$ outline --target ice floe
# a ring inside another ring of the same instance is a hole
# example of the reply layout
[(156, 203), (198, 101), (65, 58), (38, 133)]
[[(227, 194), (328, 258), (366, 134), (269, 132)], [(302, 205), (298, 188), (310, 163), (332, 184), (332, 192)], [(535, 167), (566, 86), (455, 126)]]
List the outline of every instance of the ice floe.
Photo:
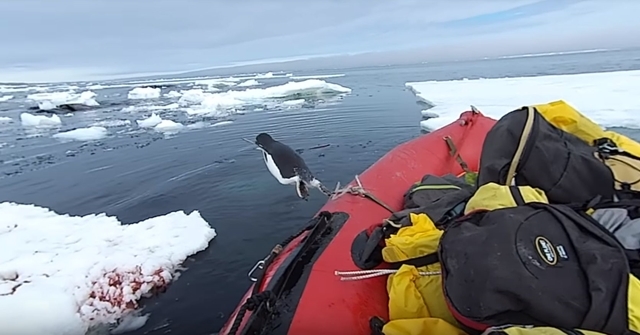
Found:
[(311, 79), (303, 81), (293, 81), (280, 85), (263, 88), (254, 88), (236, 91), (229, 91), (218, 93), (211, 93), (198, 89), (191, 90), (184, 92), (178, 103), (184, 106), (190, 107), (186, 110), (188, 114), (208, 114), (221, 116), (226, 115), (233, 110), (249, 106), (258, 106), (273, 105), (274, 102), (280, 104), (285, 101), (296, 100), (296, 104), (299, 104), (299, 100), (312, 99), (319, 99), (328, 96), (350, 93), (351, 89), (340, 85), (317, 79)]
[(470, 105), (476, 106), (483, 114), (497, 119), (510, 111), (525, 105), (545, 103), (557, 100), (564, 100), (594, 121), (605, 127), (616, 126), (634, 128), (640, 128), (640, 106), (637, 102), (637, 93), (640, 89), (640, 70), (527, 77), (440, 81), (412, 82), (405, 83), (420, 100), (435, 107), (427, 110), (436, 117), (421, 122), (421, 126), (433, 129), (439, 128), (456, 120), (463, 111), (469, 110)]
[(55, 114), (51, 116), (41, 115), (35, 115), (28, 113), (21, 113), (20, 116), (21, 124), (26, 127), (53, 127), (61, 125), (61, 120), (59, 116)]
[(172, 133), (180, 131), (180, 130), (185, 126), (180, 123), (175, 122), (171, 120), (168, 120), (164, 119), (154, 127), (154, 130), (159, 132), (166, 133)]
[(85, 128), (79, 128), (55, 134), (52, 137), (60, 139), (70, 140), (85, 141), (98, 140), (103, 138), (107, 136), (108, 132), (105, 127), (97, 126), (92, 126)]
[(91, 107), (100, 105), (95, 99), (96, 95), (93, 91), (84, 91), (80, 93), (73, 91), (65, 91), (63, 92), (52, 92), (28, 94), (27, 99), (35, 102), (38, 104), (38, 108), (42, 110), (51, 110), (63, 105), (72, 105), (70, 104), (82, 105)]
[(141, 298), (164, 288), (174, 280), (181, 264), (187, 257), (205, 249), (216, 233), (197, 211), (187, 214), (181, 211), (148, 219), (138, 223), (123, 225), (115, 218), (103, 214), (82, 216), (61, 215), (42, 207), (4, 202), (0, 204), (0, 244), (2, 248), (0, 255), (0, 322), (3, 334), (40, 335), (84, 335), (89, 328), (100, 324), (113, 323), (131, 314), (137, 307)]
[(0, 96), (0, 102), (5, 102), (9, 100), (13, 99), (14, 96), (12, 95), (7, 95), (3, 96)]
[(136, 120), (137, 125), (142, 128), (147, 128), (154, 127), (159, 124), (163, 121), (162, 118), (155, 113), (152, 113), (150, 117), (140, 120)]
[(250, 79), (245, 81), (237, 85), (239, 87), (248, 87), (261, 85), (261, 83), (254, 79)]
[(161, 89), (159, 88), (147, 87), (138, 87), (134, 88), (128, 92), (128, 99), (136, 100), (145, 99), (154, 99), (159, 98), (161, 94)]

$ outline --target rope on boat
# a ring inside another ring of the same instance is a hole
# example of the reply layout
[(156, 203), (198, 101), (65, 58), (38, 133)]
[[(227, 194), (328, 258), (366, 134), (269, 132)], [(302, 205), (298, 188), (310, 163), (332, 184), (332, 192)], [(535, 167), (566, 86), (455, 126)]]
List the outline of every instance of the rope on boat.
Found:
[[(343, 281), (352, 281), (359, 280), (368, 279), (380, 276), (389, 275), (399, 271), (396, 269), (376, 269), (372, 270), (345, 271), (335, 271), (335, 275), (341, 277), (340, 280)], [(420, 276), (430, 276), (439, 275), (442, 273), (438, 271), (431, 272), (419, 271)]]
[(359, 178), (359, 175), (355, 175), (355, 179), (357, 184), (356, 186), (348, 186), (340, 189), (340, 183), (338, 182), (335, 189), (331, 194), (331, 199), (334, 200), (347, 193), (354, 195), (360, 196), (371, 200), (377, 204), (384, 208), (391, 213), (395, 213), (395, 210), (374, 195), (367, 191), (363, 186)]
[(227, 334), (230, 335), (236, 335), (246, 314), (247, 311), (253, 311), (258, 308), (261, 304), (265, 303), (269, 306), (273, 306), (275, 303), (277, 297), (275, 295), (272, 291), (264, 291), (253, 295), (249, 297), (241, 307), (236, 315), (234, 321)]

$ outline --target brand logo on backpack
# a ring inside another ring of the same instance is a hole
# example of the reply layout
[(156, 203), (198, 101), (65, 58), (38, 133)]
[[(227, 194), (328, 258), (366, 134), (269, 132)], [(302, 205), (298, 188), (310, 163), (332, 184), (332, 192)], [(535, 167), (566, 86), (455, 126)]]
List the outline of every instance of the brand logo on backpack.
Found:
[(541, 257), (543, 261), (550, 265), (557, 265), (558, 259), (555, 248), (550, 241), (546, 238), (542, 236), (537, 236), (535, 242), (536, 248)]

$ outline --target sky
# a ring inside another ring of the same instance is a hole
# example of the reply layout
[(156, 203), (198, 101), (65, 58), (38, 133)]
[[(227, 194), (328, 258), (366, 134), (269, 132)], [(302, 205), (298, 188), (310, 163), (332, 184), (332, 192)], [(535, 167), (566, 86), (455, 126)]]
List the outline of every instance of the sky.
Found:
[(422, 61), (460, 56), (462, 50), (476, 58), (555, 51), (639, 47), (640, 20), (636, 20), (640, 7), (639, 0), (297, 0), (0, 0), (0, 25), (2, 49), (0, 53), (0, 82), (90, 80), (146, 74), (170, 73), (216, 67), (312, 58), (321, 56), (418, 50)]

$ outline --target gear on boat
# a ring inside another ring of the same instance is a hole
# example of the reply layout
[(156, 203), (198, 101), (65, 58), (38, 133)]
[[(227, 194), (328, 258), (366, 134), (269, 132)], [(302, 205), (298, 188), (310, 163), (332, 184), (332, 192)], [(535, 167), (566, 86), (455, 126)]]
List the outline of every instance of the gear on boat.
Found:
[(275, 334), (302, 335), (331, 334), (376, 335), (554, 335), (571, 334), (594, 335), (640, 335), (640, 144), (620, 134), (602, 129), (562, 100), (518, 109), (496, 121), (482, 115), (476, 108), (462, 114), (459, 121), (393, 149), (345, 188), (337, 186), (326, 205), (307, 227), (281, 244), (253, 268), (260, 271), (253, 285), (220, 334)]

